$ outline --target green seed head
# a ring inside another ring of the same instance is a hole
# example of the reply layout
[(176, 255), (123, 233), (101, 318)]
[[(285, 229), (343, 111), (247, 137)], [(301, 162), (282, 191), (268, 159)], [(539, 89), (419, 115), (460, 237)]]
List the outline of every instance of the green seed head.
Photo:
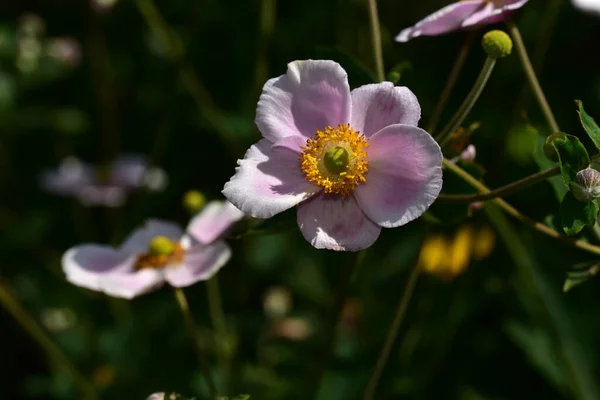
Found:
[(513, 45), (512, 41), (509, 35), (503, 31), (499, 30), (493, 30), (488, 32), (483, 36), (482, 43), (483, 48), (487, 55), (495, 59), (502, 58), (507, 56), (511, 53)]
[(336, 146), (331, 148), (325, 153), (324, 160), (325, 167), (332, 173), (339, 174), (346, 171), (347, 167), (349, 163), (349, 155), (347, 150), (340, 146)]
[(168, 238), (164, 236), (156, 236), (151, 242), (149, 248), (148, 254), (154, 256), (163, 256), (172, 254), (174, 250), (174, 246), (172, 241)]
[(203, 208), (206, 203), (206, 197), (200, 192), (195, 190), (191, 190), (186, 192), (183, 198), (183, 204), (186, 209), (190, 214), (194, 214), (198, 212)]

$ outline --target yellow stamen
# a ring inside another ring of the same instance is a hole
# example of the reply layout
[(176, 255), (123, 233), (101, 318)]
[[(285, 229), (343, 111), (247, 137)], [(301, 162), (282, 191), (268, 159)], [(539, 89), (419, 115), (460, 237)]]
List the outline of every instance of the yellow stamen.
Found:
[(179, 242), (174, 242), (163, 236), (158, 236), (152, 241), (148, 252), (139, 254), (135, 266), (136, 270), (144, 269), (148, 268), (153, 269), (161, 269), (171, 264), (177, 264), (182, 262), (185, 255), (185, 251)]
[(302, 148), (304, 152), (300, 157), (301, 168), (305, 175), (307, 180), (323, 188), (323, 193), (340, 194), (343, 198), (352, 193), (356, 186), (366, 181), (365, 175), (368, 170), (367, 154), (364, 149), (368, 146), (367, 139), (359, 132), (354, 131), (348, 123), (335, 128), (328, 126), (323, 130), (318, 130), (313, 138), (309, 138)]

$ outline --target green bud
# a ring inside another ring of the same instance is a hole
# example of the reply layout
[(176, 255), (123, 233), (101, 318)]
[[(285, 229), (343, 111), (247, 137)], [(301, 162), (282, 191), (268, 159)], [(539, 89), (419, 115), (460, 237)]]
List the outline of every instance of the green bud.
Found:
[(174, 250), (174, 246), (172, 241), (168, 238), (164, 236), (156, 236), (151, 242), (149, 247), (148, 254), (154, 256), (161, 256), (168, 255), (172, 254)]
[(200, 192), (195, 190), (191, 190), (186, 192), (183, 198), (183, 204), (187, 211), (191, 214), (195, 214), (203, 208), (206, 203), (206, 197)]
[(340, 146), (336, 146), (331, 148), (325, 153), (324, 160), (325, 167), (331, 172), (337, 174), (345, 171), (349, 163), (349, 156), (348, 151), (344, 148)]
[(484, 50), (488, 56), (495, 59), (502, 58), (507, 56), (511, 53), (513, 45), (512, 40), (509, 35), (505, 32), (500, 30), (493, 30), (488, 32), (483, 36), (482, 41), (482, 45)]
[(556, 139), (564, 138), (567, 134), (563, 132), (556, 132), (546, 138), (546, 140), (543, 146), (543, 151), (546, 157), (550, 160), (554, 162), (559, 162), (558, 154), (552, 143)]

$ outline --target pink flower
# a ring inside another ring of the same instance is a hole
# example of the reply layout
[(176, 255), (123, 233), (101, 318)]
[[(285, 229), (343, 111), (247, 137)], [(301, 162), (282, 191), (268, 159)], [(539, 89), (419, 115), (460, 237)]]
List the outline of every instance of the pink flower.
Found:
[(287, 74), (267, 81), (257, 106), (256, 123), (264, 138), (247, 151), (235, 174), (225, 186), (223, 193), (235, 206), (253, 217), (268, 218), (298, 204), (297, 220), (303, 236), (316, 248), (353, 251), (369, 247), (379, 236), (382, 227), (402, 226), (420, 216), (435, 200), (442, 186), (441, 153), (439, 146), (428, 133), (416, 126), (420, 116), (420, 106), (414, 94), (405, 87), (396, 87), (390, 82), (363, 86), (350, 92), (346, 72), (336, 62), (307, 60), (289, 63)]
[(440, 35), (455, 31), (501, 22), (517, 10), (526, 4), (529, 0), (465, 0), (453, 3), (437, 11), (418, 22), (413, 26), (402, 30), (395, 40), (399, 42), (406, 42), (413, 38), (421, 36), (433, 36)]
[(185, 287), (210, 278), (229, 260), (231, 254), (230, 247), (220, 238), (236, 222), (243, 217), (243, 213), (228, 202), (215, 202), (208, 203), (206, 208), (190, 221), (185, 234), (176, 224), (158, 220), (150, 220), (141, 228), (133, 232), (119, 248), (96, 244), (85, 244), (77, 246), (67, 251), (62, 258), (62, 265), (68, 281), (78, 286), (102, 292), (115, 297), (130, 298), (159, 288), (166, 282), (175, 287)]

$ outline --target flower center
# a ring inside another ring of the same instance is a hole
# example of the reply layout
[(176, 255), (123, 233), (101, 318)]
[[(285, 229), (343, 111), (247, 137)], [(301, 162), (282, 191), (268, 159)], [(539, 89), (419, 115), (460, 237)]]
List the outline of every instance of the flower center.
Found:
[(365, 176), (368, 170), (367, 154), (364, 149), (368, 146), (367, 138), (352, 129), (348, 123), (335, 128), (328, 126), (323, 130), (317, 130), (315, 136), (307, 140), (306, 145), (302, 147), (303, 153), (300, 157), (301, 168), (307, 180), (323, 188), (324, 193), (340, 194), (343, 198), (352, 193), (357, 185), (366, 181)]
[(182, 247), (179, 242), (174, 242), (164, 236), (156, 236), (151, 242), (147, 252), (139, 255), (135, 266), (136, 270), (149, 268), (154, 269), (161, 269), (170, 264), (182, 263), (186, 251)]

